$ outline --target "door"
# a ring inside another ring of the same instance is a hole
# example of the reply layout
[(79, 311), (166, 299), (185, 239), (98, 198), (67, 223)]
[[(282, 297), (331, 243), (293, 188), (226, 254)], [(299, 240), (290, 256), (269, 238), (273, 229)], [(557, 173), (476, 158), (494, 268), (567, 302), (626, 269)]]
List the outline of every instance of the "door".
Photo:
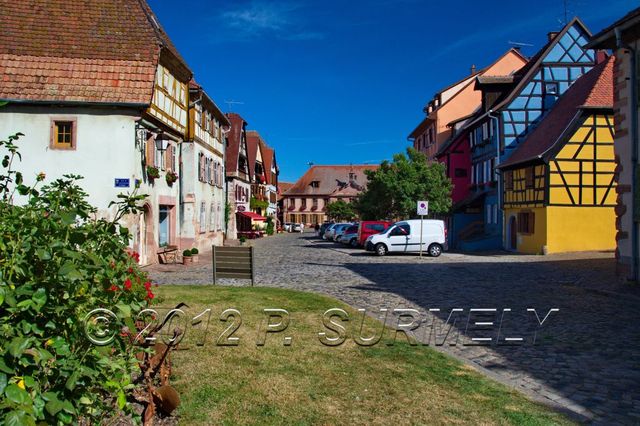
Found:
[(511, 216), (509, 223), (509, 249), (512, 250), (517, 250), (517, 223), (516, 218), (515, 216)]
[(161, 247), (169, 245), (169, 206), (160, 206), (159, 211), (159, 234), (158, 238), (159, 246)]
[(406, 224), (401, 225), (397, 226), (389, 232), (389, 251), (398, 252), (405, 252), (409, 250), (409, 246), (411, 233), (410, 225)]

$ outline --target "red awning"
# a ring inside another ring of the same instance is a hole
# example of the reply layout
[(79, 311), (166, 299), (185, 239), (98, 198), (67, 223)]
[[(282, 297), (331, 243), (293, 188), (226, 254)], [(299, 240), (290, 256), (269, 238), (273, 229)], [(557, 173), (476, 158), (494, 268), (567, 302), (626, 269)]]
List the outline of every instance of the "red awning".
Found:
[(252, 212), (240, 212), (237, 214), (250, 218), (251, 220), (260, 221), (266, 221), (266, 218), (256, 213)]

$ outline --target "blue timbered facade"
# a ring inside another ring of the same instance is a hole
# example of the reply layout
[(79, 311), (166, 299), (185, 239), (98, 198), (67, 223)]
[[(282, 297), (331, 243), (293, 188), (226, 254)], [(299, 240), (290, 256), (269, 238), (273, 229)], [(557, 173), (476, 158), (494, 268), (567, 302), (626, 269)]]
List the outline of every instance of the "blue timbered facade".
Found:
[(558, 33), (550, 33), (548, 42), (523, 68), (510, 76), (482, 76), (477, 78), (476, 89), (483, 92), (483, 109), (469, 125), (472, 162), (471, 176), (473, 194), (466, 205), (462, 205), (456, 213), (467, 213), (479, 218), (467, 225), (458, 237), (460, 249), (468, 251), (500, 249), (504, 247), (504, 228), (498, 176), (495, 168), (507, 159), (519, 144), (553, 106), (557, 100), (577, 78), (586, 73), (596, 64), (595, 52), (584, 48), (591, 35), (582, 22), (575, 18)]

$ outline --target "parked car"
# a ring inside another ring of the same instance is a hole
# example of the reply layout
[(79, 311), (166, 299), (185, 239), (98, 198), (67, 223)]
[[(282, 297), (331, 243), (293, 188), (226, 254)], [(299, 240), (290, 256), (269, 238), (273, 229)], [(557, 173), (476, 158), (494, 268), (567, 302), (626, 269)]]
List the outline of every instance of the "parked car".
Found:
[(291, 232), (303, 232), (303, 225), (299, 223), (293, 223), (291, 227)]
[[(419, 252), (421, 244), (421, 220), (409, 220), (397, 222), (387, 229), (384, 233), (372, 235), (367, 238), (365, 247), (367, 251), (374, 251), (378, 256), (383, 256), (390, 252)], [(446, 228), (443, 220), (424, 220), (422, 227), (422, 250), (431, 256), (436, 257), (440, 256), (445, 249), (446, 239)]]
[(284, 231), (289, 232), (291, 232), (291, 229), (292, 223), (286, 222), (283, 225), (283, 227)]
[(326, 222), (320, 226), (318, 237), (323, 238), (325, 231), (334, 223)]
[(358, 247), (358, 225), (353, 225), (346, 228), (343, 234), (340, 236), (338, 241), (344, 244), (349, 245), (353, 247)]
[(383, 232), (389, 228), (393, 223), (389, 221), (363, 221), (359, 223), (357, 234), (358, 232), (358, 237), (357, 242), (359, 246), (364, 246), (366, 241), (369, 236)]
[(336, 225), (333, 229), (334, 233), (333, 231), (332, 240), (334, 241), (338, 241), (338, 240), (348, 227), (352, 225), (351, 223), (343, 223)]
[(323, 239), (328, 240), (332, 240), (335, 233), (335, 229), (337, 225), (340, 225), (337, 223), (333, 223), (326, 229), (323, 235)]

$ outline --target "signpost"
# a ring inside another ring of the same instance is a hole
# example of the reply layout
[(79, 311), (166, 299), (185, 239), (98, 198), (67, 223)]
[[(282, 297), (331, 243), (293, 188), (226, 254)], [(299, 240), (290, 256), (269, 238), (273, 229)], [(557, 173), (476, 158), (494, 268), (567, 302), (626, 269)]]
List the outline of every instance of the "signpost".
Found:
[(424, 216), (429, 214), (428, 213), (428, 201), (418, 201), (417, 204), (417, 213), (420, 217), (421, 219), (420, 234), (420, 257), (422, 257), (423, 245), (423, 224)]

